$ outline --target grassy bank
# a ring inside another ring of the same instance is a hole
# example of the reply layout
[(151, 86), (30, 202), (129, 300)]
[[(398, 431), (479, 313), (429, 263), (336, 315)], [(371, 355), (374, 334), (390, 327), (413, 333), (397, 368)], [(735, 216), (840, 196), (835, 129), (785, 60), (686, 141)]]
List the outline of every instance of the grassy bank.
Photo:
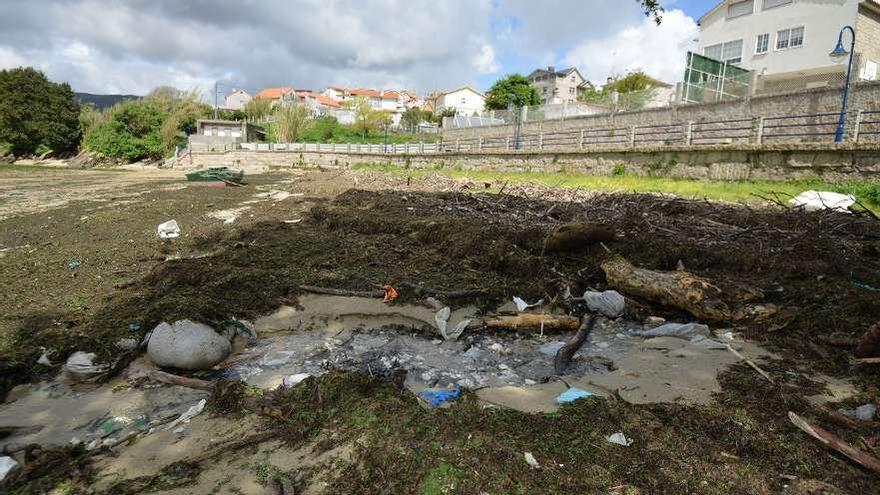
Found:
[(833, 182), (817, 179), (786, 181), (709, 181), (623, 174), (612, 176), (596, 176), (568, 173), (476, 171), (437, 167), (430, 170), (406, 169), (389, 163), (379, 164), (354, 164), (355, 169), (379, 170), (396, 175), (422, 176), (428, 173), (438, 173), (452, 177), (497, 183), (536, 183), (550, 186), (614, 192), (638, 192), (665, 193), (687, 198), (699, 198), (735, 202), (760, 202), (764, 198), (777, 196), (787, 198), (811, 189), (851, 194), (874, 212), (880, 212), (880, 181), (855, 181)]

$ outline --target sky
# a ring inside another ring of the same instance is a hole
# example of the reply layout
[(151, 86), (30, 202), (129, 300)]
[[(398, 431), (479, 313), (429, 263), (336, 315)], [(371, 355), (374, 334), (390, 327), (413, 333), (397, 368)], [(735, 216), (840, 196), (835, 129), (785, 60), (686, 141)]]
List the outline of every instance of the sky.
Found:
[(608, 77), (639, 69), (671, 84), (681, 79), (686, 51), (694, 46), (698, 33), (696, 20), (714, 6), (717, 0), (662, 0), (666, 10), (660, 27), (644, 16), (636, 0), (240, 0), (128, 0), (124, 2), (81, 0), (4, 0), (0, 26), (0, 69), (31, 65), (43, 71), (51, 80), (68, 82), (76, 92), (143, 94), (160, 85), (199, 90), (207, 100), (213, 99), (215, 82), (223, 95), (235, 87), (254, 92), (264, 87), (283, 86), (317, 90), (330, 86), (412, 89), (422, 94), (469, 85), (484, 91), (498, 78), (511, 73), (529, 74), (534, 68), (576, 66), (587, 79), (601, 84)]

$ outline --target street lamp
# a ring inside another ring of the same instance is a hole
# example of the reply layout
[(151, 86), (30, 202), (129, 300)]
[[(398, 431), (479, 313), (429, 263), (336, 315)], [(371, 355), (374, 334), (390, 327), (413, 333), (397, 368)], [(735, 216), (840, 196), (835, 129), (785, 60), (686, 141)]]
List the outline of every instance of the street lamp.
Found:
[[(844, 136), (849, 87), (850, 85), (854, 51), (855, 51), (855, 30), (850, 26), (844, 26), (840, 32), (836, 47), (829, 55), (835, 59), (841, 59), (849, 54), (849, 58), (841, 111), (837, 128), (835, 135), (835, 143), (841, 143)], [(851, 46), (849, 51), (846, 50), (843, 43), (843, 35), (846, 30), (850, 31), (852, 38)]]

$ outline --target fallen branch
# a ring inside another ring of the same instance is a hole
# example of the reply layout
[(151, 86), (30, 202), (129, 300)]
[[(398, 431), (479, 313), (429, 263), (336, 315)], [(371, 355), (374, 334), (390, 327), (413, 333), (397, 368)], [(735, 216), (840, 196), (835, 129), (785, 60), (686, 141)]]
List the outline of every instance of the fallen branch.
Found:
[(516, 330), (528, 328), (535, 329), (539, 328), (553, 330), (568, 330), (573, 331), (578, 329), (580, 322), (578, 318), (572, 316), (524, 313), (517, 314), (519, 315), (505, 316), (499, 316), (482, 319), (477, 321), (475, 325), (490, 329)]
[(248, 362), (266, 355), (266, 351), (256, 351), (249, 353), (243, 354), (231, 357), (213, 367), (212, 370), (224, 370), (243, 363)]
[(854, 365), (863, 365), (880, 364), (880, 358), (874, 357), (876, 358), (866, 358), (853, 359), (849, 362)]
[(603, 262), (601, 267), (610, 286), (627, 294), (642, 297), (652, 301), (682, 309), (702, 320), (721, 321), (729, 320), (732, 315), (730, 308), (721, 298), (721, 290), (708, 280), (685, 271), (664, 272), (637, 268), (623, 258), (617, 257)]
[(210, 391), (215, 387), (213, 382), (176, 375), (161, 371), (156, 370), (149, 373), (149, 378), (154, 381), (174, 385), (181, 386), (194, 389)]
[(880, 459), (857, 449), (856, 449), (832, 433), (817, 426), (811, 424), (793, 412), (789, 411), (788, 415), (791, 422), (800, 429), (830, 448), (842, 454), (876, 474), (880, 475)]
[(750, 359), (746, 357), (737, 351), (729, 344), (727, 346), (728, 350), (732, 353), (737, 357), (745, 362), (762, 376), (770, 382), (770, 383), (775, 384), (775, 383), (771, 376), (763, 370), (755, 363)]
[(384, 297), (385, 292), (381, 290), (369, 291), (363, 291), (326, 288), (307, 285), (303, 285), (298, 288), (304, 291), (319, 294), (353, 297), (380, 298)]
[(554, 370), (557, 375), (563, 374), (568, 367), (574, 354), (577, 353), (587, 339), (595, 324), (596, 316), (591, 314), (583, 320), (577, 332), (573, 338), (557, 352), (554, 361)]
[(834, 422), (840, 425), (855, 429), (880, 426), (880, 422), (872, 421), (864, 421), (854, 418), (845, 415), (820, 402), (815, 398), (808, 398), (806, 400), (815, 410)]

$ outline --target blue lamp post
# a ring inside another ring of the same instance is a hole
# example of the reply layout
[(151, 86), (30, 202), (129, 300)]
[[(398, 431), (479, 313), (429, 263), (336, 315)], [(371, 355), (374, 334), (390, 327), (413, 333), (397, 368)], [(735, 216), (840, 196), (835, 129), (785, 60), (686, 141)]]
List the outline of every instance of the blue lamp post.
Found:
[[(850, 26), (846, 26), (841, 29), (836, 47), (829, 55), (836, 59), (840, 59), (848, 54), (849, 56), (847, 72), (841, 111), (837, 128), (835, 135), (835, 143), (840, 143), (843, 139), (845, 131), (845, 124), (849, 89), (850, 85), (854, 51), (855, 51), (855, 30)], [(843, 40), (843, 36), (846, 29), (851, 33), (852, 39), (850, 50), (848, 52), (844, 47)]]

